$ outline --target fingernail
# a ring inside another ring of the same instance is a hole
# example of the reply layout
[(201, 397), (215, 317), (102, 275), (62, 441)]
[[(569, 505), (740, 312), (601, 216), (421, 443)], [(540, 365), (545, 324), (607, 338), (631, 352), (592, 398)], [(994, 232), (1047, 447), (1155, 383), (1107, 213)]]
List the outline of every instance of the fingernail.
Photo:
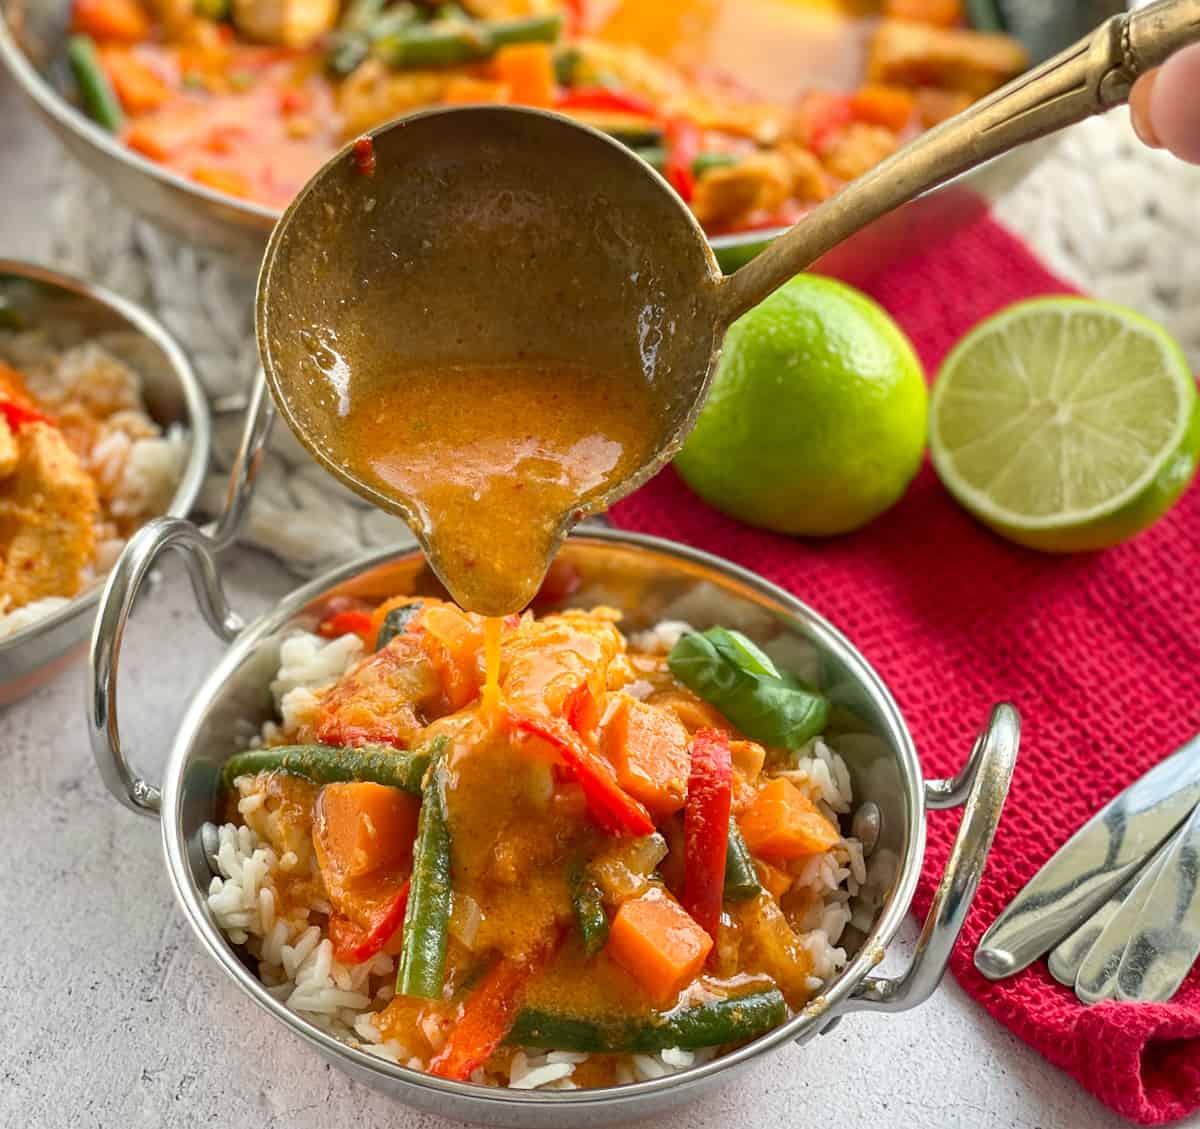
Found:
[(1158, 77), (1159, 71), (1155, 69), (1144, 75), (1135, 82), (1130, 95), (1129, 103), (1133, 128), (1139, 139), (1145, 144), (1153, 148), (1161, 148), (1162, 144), (1158, 138), (1152, 123), (1150, 110), (1153, 87)]

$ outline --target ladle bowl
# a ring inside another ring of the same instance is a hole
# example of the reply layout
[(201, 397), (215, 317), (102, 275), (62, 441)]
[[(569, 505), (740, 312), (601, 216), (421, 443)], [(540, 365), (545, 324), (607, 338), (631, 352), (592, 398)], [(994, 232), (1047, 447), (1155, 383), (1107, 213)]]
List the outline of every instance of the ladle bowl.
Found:
[(996, 155), (1126, 101), (1134, 79), (1200, 35), (1200, 0), (1163, 0), (1131, 14), (1113, 17), (1083, 40), (911, 143), (816, 208), (752, 262), (723, 279), (702, 230), (685, 204), (653, 169), (613, 139), (567, 118), (538, 110), (495, 106), (443, 109), (399, 120), (368, 134), (374, 162), (364, 160), (365, 140), (345, 148), (319, 171), (285, 212), (270, 239), (258, 283), (257, 329), (264, 370), (280, 410), (302, 443), (337, 477), (373, 503), (407, 518), (428, 551), (409, 500), (384, 495), (359, 478), (339, 457), (332, 437), (338, 416), (348, 411), (348, 376), (357, 366), (395, 357), (395, 366), (515, 361), (528, 357), (581, 363), (593, 369), (638, 364), (663, 404), (651, 457), (601, 496), (562, 515), (559, 536), (588, 512), (604, 508), (646, 480), (673, 456), (696, 418), (715, 370), (725, 329), (740, 315), (846, 238), (894, 208)]

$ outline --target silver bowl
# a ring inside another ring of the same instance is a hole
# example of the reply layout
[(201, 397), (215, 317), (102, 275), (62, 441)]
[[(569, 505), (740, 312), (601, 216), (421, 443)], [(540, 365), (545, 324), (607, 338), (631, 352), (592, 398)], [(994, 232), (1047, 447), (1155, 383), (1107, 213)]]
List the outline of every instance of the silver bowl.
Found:
[[(115, 197), (187, 242), (223, 250), (244, 265), (257, 266), (278, 212), (265, 206), (227, 196), (180, 175), (132, 151), (90, 119), (61, 93), (69, 86), (62, 60), (71, 0), (0, 0), (0, 59), (71, 155), (109, 186)], [(1030, 171), (1055, 142), (1045, 138), (998, 159), (917, 200), (855, 235), (818, 266), (862, 285), (884, 265), (939, 242), (980, 213)], [(1098, 6), (1110, 14), (1125, 8), (1118, 0), (1103, 0), (1099, 3), (1058, 5), (1071, 16), (1058, 21), (1029, 46), (1035, 58), (1064, 47), (1093, 26)], [(784, 229), (713, 237), (711, 243), (724, 270), (733, 271), (760, 251)]]
[[(178, 423), (186, 428), (190, 454), (166, 514), (182, 518), (191, 510), (203, 482), (210, 443), (210, 422), (207, 401), (185, 355), (159, 323), (135, 305), (107, 291), (71, 277), (32, 264), (0, 259), (0, 303), (29, 328), (48, 327), (53, 343), (54, 329), (89, 338), (103, 335), (107, 347), (141, 374), (148, 414), (163, 427)], [(79, 594), (59, 610), (0, 641), (0, 704), (6, 704), (31, 691), (74, 658), (86, 640), (102, 588), (98, 582)]]
[[(848, 964), (804, 1010), (771, 1032), (719, 1058), (667, 1078), (604, 1089), (539, 1094), (452, 1082), (389, 1063), (335, 1039), (273, 998), (218, 928), (205, 903), (211, 876), (201, 835), (203, 823), (218, 818), (221, 766), (274, 711), (268, 685), (278, 666), (280, 641), (296, 628), (313, 629), (330, 599), (340, 595), (377, 599), (400, 592), (438, 592), (432, 573), (417, 553), (378, 552), (335, 570), (301, 588), (253, 623), (243, 624), (224, 598), (213, 551), (233, 535), (250, 489), (271, 410), (260, 382), (230, 495), (233, 506), (212, 539), (187, 522), (163, 518), (137, 533), (109, 580), (93, 639), (89, 724), (96, 763), (113, 796), (131, 809), (158, 820), (174, 893), (195, 935), (229, 980), (273, 1018), (339, 1068), (411, 1105), (457, 1118), (505, 1126), (596, 1125), (644, 1117), (699, 1096), (769, 1052), (808, 1041), (854, 1011), (900, 1011), (923, 1002), (937, 986), (973, 898), (1003, 805), (1018, 748), (1019, 724), (1012, 706), (997, 705), (960, 773), (951, 780), (923, 780), (912, 738), (891, 694), (855, 647), (815, 611), (765, 580), (716, 557), (659, 539), (604, 529), (579, 531), (561, 549), (585, 579), (570, 604), (610, 603), (625, 609), (627, 630), (679, 617), (700, 628), (720, 623), (744, 630), (782, 664), (818, 682), (836, 703), (829, 738), (848, 763), (861, 822), (879, 828), (869, 859), (865, 901), (872, 925), (846, 938)], [(121, 638), (140, 586), (161, 550), (181, 550), (191, 570), (204, 619), (230, 646), (199, 689), (176, 732), (160, 786), (139, 777), (122, 748), (116, 715)], [(910, 907), (924, 855), (926, 811), (965, 805), (960, 830), (910, 965), (895, 979), (874, 974)]]

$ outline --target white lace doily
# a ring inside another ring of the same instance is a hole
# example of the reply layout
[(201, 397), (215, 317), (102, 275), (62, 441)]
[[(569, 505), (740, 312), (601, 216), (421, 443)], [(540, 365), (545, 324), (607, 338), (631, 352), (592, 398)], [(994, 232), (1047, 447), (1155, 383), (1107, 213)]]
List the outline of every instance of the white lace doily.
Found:
[[(1200, 234), (1195, 203), (1200, 197), (1200, 169), (1183, 165), (1164, 153), (1146, 151), (1135, 139), (1124, 111), (1074, 127), (1027, 179), (998, 203), (996, 216), (1035, 250), (1050, 268), (1092, 294), (1131, 306), (1164, 323), (1183, 342), (1193, 366), (1200, 364)], [(177, 242), (103, 197), (103, 189), (71, 163), (64, 162), (53, 196), (55, 211), (40, 258), (128, 295), (152, 309), (187, 348), (210, 395), (217, 398), (243, 391), (255, 372), (256, 358), (252, 329), (254, 277), (223, 260)], [(281, 425), (276, 427), (245, 539), (280, 556), (299, 573), (310, 574), (364, 549), (412, 539), (401, 522), (366, 506), (315, 465)], [(204, 495), (204, 508), (215, 513), (224, 498), (224, 478), (241, 430), (241, 416), (224, 414), (215, 420), (214, 471)]]

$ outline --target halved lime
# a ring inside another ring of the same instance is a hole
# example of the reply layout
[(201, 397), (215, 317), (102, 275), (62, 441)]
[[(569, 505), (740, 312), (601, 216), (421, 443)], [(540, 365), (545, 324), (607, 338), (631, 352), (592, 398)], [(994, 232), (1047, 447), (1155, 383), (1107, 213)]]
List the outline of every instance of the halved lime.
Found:
[(979, 325), (957, 345), (943, 363), (930, 402), (930, 447), (934, 465), (945, 486), (975, 517), (1009, 539), (1043, 551), (1064, 552), (1104, 548), (1144, 530), (1171, 507), (1195, 475), (1200, 447), (1200, 413), (1195, 382), (1180, 346), (1162, 327), (1129, 309), (1093, 300), (1054, 296), (1017, 303)]

